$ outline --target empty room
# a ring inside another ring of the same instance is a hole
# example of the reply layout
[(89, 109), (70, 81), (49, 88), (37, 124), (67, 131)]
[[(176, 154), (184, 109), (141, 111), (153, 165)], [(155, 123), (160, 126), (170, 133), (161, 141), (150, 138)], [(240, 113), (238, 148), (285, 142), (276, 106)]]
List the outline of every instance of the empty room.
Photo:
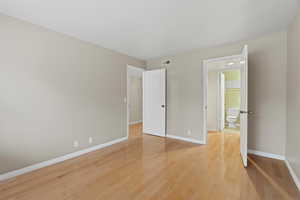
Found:
[(300, 136), (298, 127), (300, 120), (300, 0), (230, 0), (226, 1), (208, 0), (175, 1), (167, 0), (108, 0), (72, 1), (62, 0), (40, 1), (0, 0), (0, 200), (206, 200), (300, 200)]

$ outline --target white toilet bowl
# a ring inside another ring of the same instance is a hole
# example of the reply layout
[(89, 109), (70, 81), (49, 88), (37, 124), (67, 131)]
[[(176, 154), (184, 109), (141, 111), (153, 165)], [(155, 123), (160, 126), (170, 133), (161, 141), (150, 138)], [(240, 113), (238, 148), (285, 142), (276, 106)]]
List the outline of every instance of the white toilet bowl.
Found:
[(237, 108), (229, 108), (227, 111), (226, 121), (228, 122), (228, 127), (231, 128), (235, 128), (237, 127), (236, 124), (237, 120), (238, 122), (239, 113), (239, 109)]

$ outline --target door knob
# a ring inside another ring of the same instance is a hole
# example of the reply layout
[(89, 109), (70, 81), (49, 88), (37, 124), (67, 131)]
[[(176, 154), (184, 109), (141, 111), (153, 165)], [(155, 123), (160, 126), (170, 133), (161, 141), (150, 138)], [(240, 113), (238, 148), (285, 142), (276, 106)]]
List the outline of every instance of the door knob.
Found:
[(240, 114), (253, 114), (253, 112), (251, 111), (246, 111), (240, 110)]
[(162, 108), (166, 107), (164, 106), (166, 105), (161, 105)]

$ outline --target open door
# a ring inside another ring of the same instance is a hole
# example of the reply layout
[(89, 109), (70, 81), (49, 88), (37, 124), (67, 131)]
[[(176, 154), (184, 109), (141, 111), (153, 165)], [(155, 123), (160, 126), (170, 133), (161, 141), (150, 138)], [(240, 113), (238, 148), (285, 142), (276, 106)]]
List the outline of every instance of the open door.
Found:
[(242, 51), (241, 72), (241, 95), (240, 116), (240, 151), (243, 163), (246, 168), (247, 166), (247, 161), (248, 143), (247, 138), (248, 140), (248, 113), (249, 115), (248, 106), (248, 49), (247, 45), (245, 45)]
[(166, 131), (165, 132), (166, 126), (166, 73), (166, 69), (155, 70), (147, 71), (143, 72), (143, 132), (149, 134), (165, 137)]
[(219, 125), (218, 127), (219, 131), (223, 131), (225, 127), (225, 76), (223, 72), (219, 72), (219, 96), (218, 101), (219, 107), (219, 111), (218, 115), (219, 119)]

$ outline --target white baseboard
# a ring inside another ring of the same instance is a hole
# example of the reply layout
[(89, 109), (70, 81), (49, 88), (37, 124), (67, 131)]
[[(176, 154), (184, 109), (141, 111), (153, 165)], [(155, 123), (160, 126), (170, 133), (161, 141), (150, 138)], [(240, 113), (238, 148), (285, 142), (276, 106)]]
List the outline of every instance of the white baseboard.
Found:
[(300, 179), (299, 179), (294, 171), (291, 166), (288, 160), (286, 159), (285, 158), (285, 162), (290, 173), (299, 191), (300, 191)]
[(143, 133), (144, 134), (155, 136), (164, 137), (166, 136), (163, 134), (158, 133), (154, 131), (152, 131), (148, 129), (145, 130), (144, 128)]
[(184, 141), (198, 144), (205, 144), (203, 141), (189, 138), (182, 137), (168, 134), (167, 133), (166, 137), (170, 138)]
[(276, 159), (281, 160), (283, 160), (285, 163), (298, 189), (300, 192), (300, 179), (299, 179), (294, 171), (291, 166), (289, 162), (284, 156), (275, 154), (267, 153), (259, 151), (253, 150), (248, 149), (248, 153), (251, 154), (252, 154), (264, 157)]
[(129, 125), (134, 125), (135, 124), (142, 123), (144, 121), (140, 120), (138, 121), (129, 122)]
[(77, 157), (90, 152), (101, 149), (108, 146), (121, 142), (127, 139), (127, 137), (121, 137), (123, 138), (116, 139), (112, 141), (102, 144), (98, 145), (85, 149), (75, 152), (59, 157), (46, 161), (39, 163), (20, 169), (5, 173), (0, 175), (0, 181), (1, 181), (18, 176), (35, 170), (48, 166), (73, 158)]
[(284, 156), (270, 153), (263, 152), (255, 150), (248, 149), (248, 153), (251, 154), (252, 154), (264, 157), (275, 159), (281, 160), (285, 160), (285, 157)]
[(218, 130), (216, 129), (207, 129), (207, 131), (218, 132)]

